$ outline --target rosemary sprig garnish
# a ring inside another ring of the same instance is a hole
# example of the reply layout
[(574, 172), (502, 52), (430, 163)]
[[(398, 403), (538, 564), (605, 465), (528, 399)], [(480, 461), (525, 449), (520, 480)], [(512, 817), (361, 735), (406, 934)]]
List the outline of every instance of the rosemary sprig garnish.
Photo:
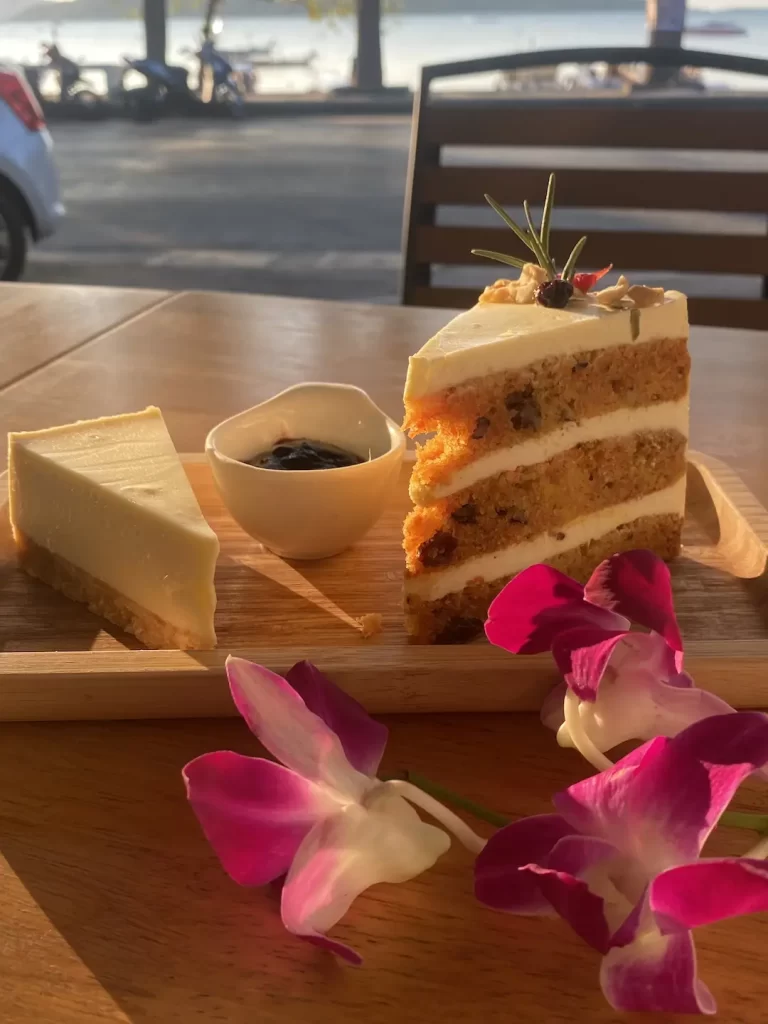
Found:
[(506, 224), (529, 249), (536, 254), (536, 251), (529, 236), (512, 220), (500, 204), (498, 204), (490, 195), (485, 194), (484, 198), (495, 212), (497, 213)]
[(526, 261), (522, 259), (497, 252), (483, 249), (476, 249), (471, 252), (476, 255), (500, 262), (517, 268), (522, 270), (526, 266)]
[[(517, 225), (499, 203), (486, 193), (485, 199), (494, 211), (533, 254), (539, 265), (546, 271), (548, 280), (555, 280), (559, 276), (562, 280), (569, 281), (574, 277), (577, 261), (588, 239), (585, 235), (575, 245), (564, 266), (562, 273), (558, 276), (556, 264), (550, 253), (549, 246), (551, 221), (554, 204), (556, 178), (554, 172), (549, 178), (540, 227), (537, 229), (532, 217), (528, 201), (524, 201), (523, 205), (528, 231), (524, 230)], [(524, 260), (489, 250), (473, 249), (471, 254), (480, 256), (522, 269), (525, 264)]]
[(587, 241), (587, 236), (583, 236), (575, 245), (563, 269), (562, 276), (564, 280), (570, 281), (574, 275), (577, 261)]
[(547, 191), (542, 215), (541, 232), (541, 237), (542, 245), (545, 251), (549, 253), (549, 242), (551, 219), (555, 195), (555, 174), (551, 173), (549, 178)]
[(546, 269), (550, 278), (556, 277), (556, 269), (553, 262), (550, 258), (548, 253), (544, 248), (541, 239), (538, 234), (532, 218), (529, 205), (526, 199), (523, 204), (524, 211), (529, 230), (529, 234), (534, 245), (534, 251), (541, 266)]

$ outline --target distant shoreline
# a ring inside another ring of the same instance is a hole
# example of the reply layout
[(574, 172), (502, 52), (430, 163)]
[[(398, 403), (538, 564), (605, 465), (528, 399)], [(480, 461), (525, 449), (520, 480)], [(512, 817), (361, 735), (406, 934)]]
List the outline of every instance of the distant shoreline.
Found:
[[(531, 11), (531, 0), (400, 0), (399, 9), (391, 12), (393, 16), (424, 15), (446, 16), (450, 14), (480, 16), (524, 13), (529, 15), (553, 12), (583, 13), (630, 12), (642, 13), (645, 9), (645, 0), (583, 0), (580, 5), (571, 0), (536, 0), (536, 11)], [(135, 0), (75, 0), (65, 4), (43, 1), (28, 5), (5, 21), (17, 23), (134, 20), (141, 17)], [(220, 14), (225, 20), (233, 18), (307, 18), (303, 8), (259, 0), (225, 0)], [(201, 6), (194, 0), (180, 0), (169, 20), (181, 18), (202, 18)]]

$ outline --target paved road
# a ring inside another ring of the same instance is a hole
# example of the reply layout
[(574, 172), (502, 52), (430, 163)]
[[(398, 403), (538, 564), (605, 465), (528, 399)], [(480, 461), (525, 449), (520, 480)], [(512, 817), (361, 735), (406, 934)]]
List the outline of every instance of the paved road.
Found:
[(384, 301), (396, 300), (402, 207), (410, 128), (408, 118), (379, 116), (212, 124), (179, 121), (149, 125), (115, 122), (94, 125), (64, 124), (53, 127), (68, 217), (59, 234), (32, 253), (27, 280), (180, 288), (209, 288)]
[[(409, 118), (363, 115), (228, 123), (181, 121), (142, 125), (119, 121), (96, 124), (63, 124), (53, 128), (69, 215), (58, 236), (33, 252), (29, 280), (192, 289), (220, 289), (383, 302), (397, 301), (401, 221), (410, 129)], [(557, 223), (586, 230), (631, 227), (639, 230), (766, 233), (765, 217), (705, 213), (556, 210)], [(520, 151), (496, 148), (444, 154), (447, 160), (496, 164), (511, 162), (557, 167), (565, 161), (588, 166), (605, 159), (601, 151)], [(693, 278), (649, 269), (646, 280), (695, 293), (758, 295), (759, 281), (727, 275)], [(627, 166), (657, 165), (662, 160), (674, 167), (703, 168), (720, 165), (725, 157), (704, 152), (665, 155), (650, 150), (614, 152), (612, 159)], [(436, 283), (486, 284), (495, 269), (437, 268)], [(497, 223), (491, 210), (476, 207), (441, 211), (443, 219), (458, 223)], [(767, 170), (763, 154), (729, 154), (728, 165)]]

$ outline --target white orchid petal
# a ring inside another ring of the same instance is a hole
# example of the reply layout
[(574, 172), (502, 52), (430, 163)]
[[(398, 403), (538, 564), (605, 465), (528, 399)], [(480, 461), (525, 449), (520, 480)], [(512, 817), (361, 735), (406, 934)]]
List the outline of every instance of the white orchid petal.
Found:
[(371, 885), (382, 882), (396, 883), (410, 880), (431, 867), (450, 846), (450, 839), (445, 832), (423, 822), (413, 808), (392, 790), (383, 785), (369, 794), (365, 806), (351, 805), (342, 812), (318, 824), (304, 840), (289, 871), (282, 894), (282, 918), (287, 929), (295, 934), (310, 937), (323, 934), (343, 916), (356, 897)]
[(647, 740), (659, 735), (670, 737), (675, 736), (693, 723), (712, 716), (734, 712), (727, 703), (705, 690), (669, 685), (657, 677), (643, 670), (628, 669), (604, 681), (594, 702), (581, 702), (579, 722), (594, 746), (603, 753), (629, 740)]

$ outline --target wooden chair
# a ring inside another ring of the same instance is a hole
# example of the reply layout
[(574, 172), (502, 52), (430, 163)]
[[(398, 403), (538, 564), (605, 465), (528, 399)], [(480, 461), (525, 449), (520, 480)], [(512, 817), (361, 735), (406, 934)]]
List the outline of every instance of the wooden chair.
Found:
[[(520, 254), (518, 242), (500, 221), (497, 227), (446, 226), (438, 224), (437, 211), (440, 206), (483, 206), (486, 192), (516, 212), (525, 198), (540, 205), (551, 167), (445, 165), (440, 158), (444, 147), (542, 147), (665, 150), (768, 151), (768, 95), (756, 93), (686, 95), (635, 89), (628, 97), (597, 96), (501, 98), (493, 94), (480, 94), (475, 98), (441, 98), (429, 91), (435, 80), (476, 73), (501, 72), (568, 63), (646, 64), (658, 68), (695, 67), (768, 76), (768, 61), (722, 54), (646, 48), (598, 48), (534, 52), (424, 68), (415, 108), (405, 212), (403, 304), (463, 308), (476, 302), (479, 288), (434, 287), (433, 265), (477, 265), (485, 261), (470, 254), (472, 247)], [(760, 298), (694, 297), (689, 305), (692, 323), (768, 329), (768, 234), (742, 233), (743, 222), (721, 234), (624, 230), (587, 232), (590, 239), (581, 264), (596, 268), (612, 263), (621, 270), (747, 275), (761, 279)], [(768, 214), (768, 170), (598, 169), (557, 169), (557, 208), (575, 208)], [(556, 254), (567, 254), (582, 232), (552, 229), (551, 248)], [(499, 264), (498, 277), (510, 274)]]

